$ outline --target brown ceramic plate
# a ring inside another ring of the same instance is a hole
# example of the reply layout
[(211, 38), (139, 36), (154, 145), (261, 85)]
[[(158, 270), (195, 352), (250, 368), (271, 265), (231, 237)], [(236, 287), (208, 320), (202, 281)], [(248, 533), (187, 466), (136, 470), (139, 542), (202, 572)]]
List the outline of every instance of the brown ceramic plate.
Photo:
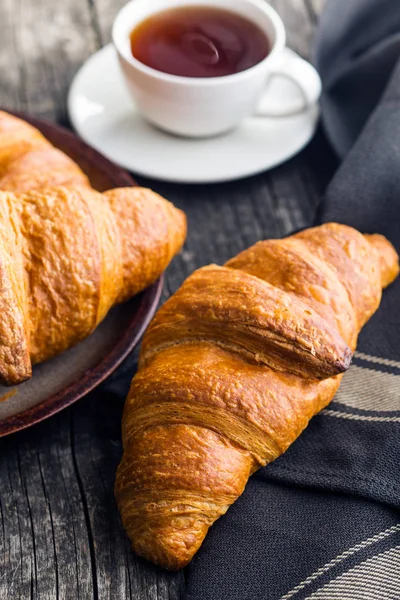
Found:
[[(84, 396), (110, 375), (136, 346), (156, 310), (162, 289), (162, 277), (155, 284), (128, 302), (113, 309), (92, 335), (75, 347), (55, 358), (34, 367), (32, 378), (21, 385), (9, 388), (0, 386), (0, 437), (30, 426), (58, 412)], [(54, 145), (62, 150), (77, 162), (89, 178), (94, 188), (100, 191), (117, 187), (135, 186), (135, 182), (128, 173), (113, 164), (67, 130), (51, 123), (19, 113), (13, 113), (39, 129)]]

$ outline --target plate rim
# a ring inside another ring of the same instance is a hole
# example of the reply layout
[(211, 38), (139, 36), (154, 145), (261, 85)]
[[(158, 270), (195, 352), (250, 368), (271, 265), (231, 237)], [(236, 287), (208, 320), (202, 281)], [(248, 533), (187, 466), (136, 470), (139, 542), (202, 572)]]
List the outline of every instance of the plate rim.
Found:
[[(56, 414), (81, 399), (97, 387), (118, 368), (139, 343), (145, 330), (156, 312), (162, 293), (164, 280), (164, 273), (153, 284), (132, 299), (136, 305), (135, 317), (128, 326), (120, 340), (96, 365), (88, 369), (84, 374), (62, 389), (33, 406), (23, 411), (0, 420), (0, 438), (30, 427)], [(22, 119), (37, 128), (46, 137), (46, 131), (53, 131), (73, 142), (80, 152), (92, 155), (96, 165), (113, 179), (120, 179), (128, 187), (134, 187), (138, 185), (129, 173), (102, 155), (71, 131), (62, 126), (38, 117), (28, 115), (22, 111), (16, 111), (0, 107), (5, 112)]]

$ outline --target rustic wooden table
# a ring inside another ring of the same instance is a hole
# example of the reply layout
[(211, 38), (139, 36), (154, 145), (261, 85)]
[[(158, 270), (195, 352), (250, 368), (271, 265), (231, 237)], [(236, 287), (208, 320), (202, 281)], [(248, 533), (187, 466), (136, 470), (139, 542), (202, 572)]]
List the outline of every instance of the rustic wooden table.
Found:
[[(64, 412), (35, 427), (0, 441), (0, 600), (11, 599), (71, 600), (96, 599), (175, 600), (184, 596), (185, 572), (166, 573), (139, 559), (132, 552), (119, 520), (113, 494), (115, 470), (121, 455), (120, 425), (123, 402), (117, 391), (118, 378), (114, 377), (106, 385)], [(154, 188), (186, 211), (189, 221), (189, 237), (183, 252), (167, 272), (164, 298), (173, 292), (192, 270), (209, 262), (222, 262), (259, 239), (282, 236), (292, 230), (311, 224), (321, 194), (335, 167), (335, 161), (320, 131), (309, 147), (294, 159), (273, 171), (238, 182), (221, 185), (188, 186), (168, 184), (137, 178), (140, 183)], [(66, 99), (68, 87), (80, 64), (110, 38), (110, 27), (117, 10), (126, 0), (66, 0), (62, 3), (51, 0), (0, 0), (0, 106), (24, 111), (68, 125)], [(274, 4), (288, 28), (288, 44), (303, 56), (308, 56), (318, 15), (324, 0), (273, 0)], [(131, 357), (119, 373), (133, 373), (134, 361)]]

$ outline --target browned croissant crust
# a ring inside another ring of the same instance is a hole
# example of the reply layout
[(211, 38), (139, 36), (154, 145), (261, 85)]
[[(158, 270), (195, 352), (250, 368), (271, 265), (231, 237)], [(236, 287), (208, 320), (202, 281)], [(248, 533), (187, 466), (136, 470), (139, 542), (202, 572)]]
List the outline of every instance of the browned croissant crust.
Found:
[(116, 189), (102, 194), (83, 186), (75, 188), (62, 186), (16, 195), (10, 192), (0, 192), (0, 380), (7, 384), (17, 384), (30, 377), (32, 364), (43, 361), (73, 346), (91, 333), (116, 303), (123, 302), (149, 285), (162, 273), (184, 242), (186, 231), (186, 220), (183, 213), (161, 197), (149, 190), (137, 188)]
[(19, 193), (41, 188), (65, 185), (78, 186), (89, 186), (89, 181), (79, 167), (65, 154), (56, 148), (35, 128), (24, 121), (0, 110), (0, 189), (4, 191), (11, 191)]
[(256, 470), (281, 455), (303, 430), (311, 418), (330, 402), (339, 386), (342, 372), (347, 368), (361, 328), (379, 306), (382, 288), (390, 284), (399, 273), (398, 256), (390, 243), (380, 235), (364, 236), (350, 227), (332, 223), (305, 231), (286, 239), (260, 242), (228, 262), (225, 267), (207, 266), (195, 272), (157, 314), (144, 337), (138, 374), (133, 381), (123, 415), (124, 456), (117, 472), (115, 492), (123, 523), (137, 553), (167, 568), (176, 569), (187, 564), (200, 546), (209, 528), (242, 493), (249, 476)]

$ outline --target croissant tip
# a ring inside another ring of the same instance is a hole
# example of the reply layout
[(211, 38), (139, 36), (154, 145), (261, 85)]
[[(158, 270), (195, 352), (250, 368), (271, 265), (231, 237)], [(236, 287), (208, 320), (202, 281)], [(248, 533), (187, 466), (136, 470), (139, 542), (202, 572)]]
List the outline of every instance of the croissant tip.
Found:
[(200, 539), (190, 531), (179, 531), (171, 532), (169, 527), (162, 528), (154, 527), (132, 537), (132, 543), (134, 551), (143, 558), (169, 571), (176, 571), (181, 569), (189, 564), (204, 538), (206, 530)]
[(10, 387), (18, 385), (28, 380), (32, 377), (32, 366), (30, 361), (22, 365), (21, 364), (21, 368), (8, 371), (0, 373), (0, 384), (7, 387)]
[(352, 350), (348, 347), (347, 347), (344, 352), (342, 357), (338, 360), (336, 361), (337, 373), (338, 374), (346, 372), (349, 368), (351, 364), (353, 358), (353, 354)]

